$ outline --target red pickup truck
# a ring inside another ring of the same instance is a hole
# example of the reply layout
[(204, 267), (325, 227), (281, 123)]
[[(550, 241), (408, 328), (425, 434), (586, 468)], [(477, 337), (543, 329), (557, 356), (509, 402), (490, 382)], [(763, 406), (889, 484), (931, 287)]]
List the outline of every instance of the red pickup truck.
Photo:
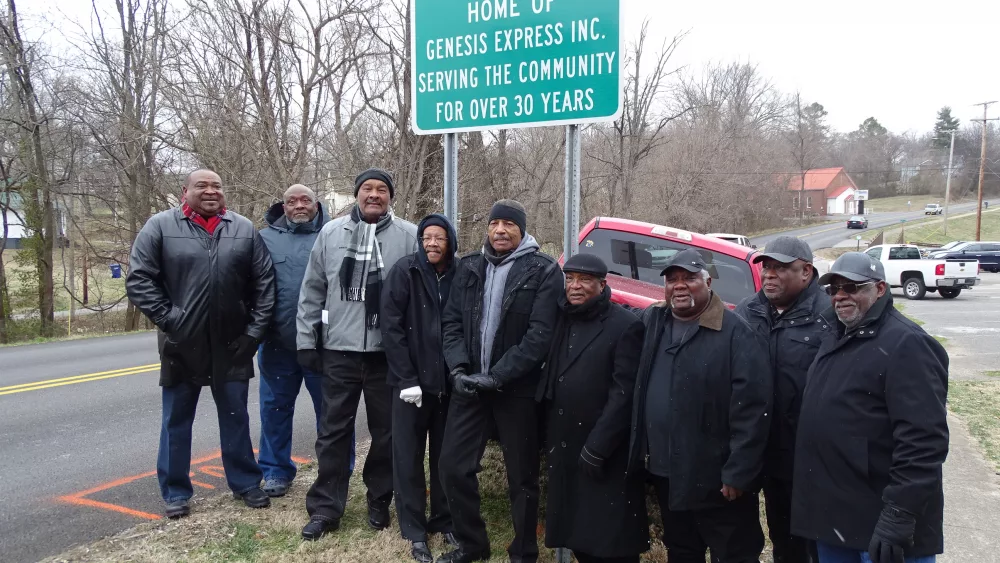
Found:
[(746, 297), (760, 291), (760, 265), (750, 263), (758, 251), (713, 237), (664, 226), (618, 218), (597, 217), (584, 226), (579, 236), (579, 252), (598, 255), (607, 264), (609, 272), (607, 281), (612, 290), (613, 301), (642, 309), (664, 298), (663, 282), (660, 272), (671, 256), (684, 249), (695, 248), (703, 255), (712, 278), (712, 289), (732, 308)]

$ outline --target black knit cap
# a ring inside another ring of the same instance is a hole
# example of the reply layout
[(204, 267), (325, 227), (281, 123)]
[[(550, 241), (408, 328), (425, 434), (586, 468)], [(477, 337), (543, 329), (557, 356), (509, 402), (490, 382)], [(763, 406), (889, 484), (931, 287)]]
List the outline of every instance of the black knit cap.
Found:
[(489, 222), (499, 219), (513, 221), (520, 229), (522, 237), (526, 234), (526, 211), (524, 207), (520, 202), (510, 199), (498, 200), (492, 207), (489, 217)]
[(608, 270), (604, 261), (595, 255), (591, 254), (582, 253), (573, 256), (567, 260), (563, 266), (563, 271), (566, 273), (573, 272), (586, 274), (594, 276), (600, 279), (606, 278)]
[(390, 199), (394, 199), (394, 186), (391, 174), (389, 172), (379, 168), (369, 168), (358, 175), (355, 179), (355, 187), (354, 196), (357, 197), (361, 186), (366, 181), (372, 179), (380, 180), (387, 185), (390, 195)]

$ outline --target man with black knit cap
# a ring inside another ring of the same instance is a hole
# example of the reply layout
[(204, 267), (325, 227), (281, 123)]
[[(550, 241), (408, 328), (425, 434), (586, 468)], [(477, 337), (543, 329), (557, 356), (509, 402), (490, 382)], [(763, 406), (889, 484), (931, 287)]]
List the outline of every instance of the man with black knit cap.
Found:
[(644, 330), (643, 324), (633, 313), (612, 304), (606, 282), (607, 268), (603, 260), (593, 254), (577, 254), (564, 263), (565, 292), (559, 296), (560, 310), (537, 399), (545, 403), (548, 476), (545, 543), (549, 547), (570, 547), (579, 563), (639, 563), (639, 554), (650, 548), (643, 474), (627, 474), (628, 451), (633, 395)]
[(464, 563), (489, 559), (490, 545), (480, 510), (477, 469), (491, 427), (495, 426), (503, 450), (511, 501), (514, 537), (508, 549), (511, 562), (535, 562), (538, 556), (536, 529), (539, 500), (538, 474), (539, 466), (538, 406), (534, 399), (543, 362), (548, 353), (557, 312), (557, 300), (564, 282), (556, 261), (539, 251), (539, 244), (526, 231), (527, 216), (523, 206), (514, 200), (499, 200), (490, 211), (487, 237), (482, 249), (461, 259), (443, 319), (444, 355), (450, 371), (452, 391), (441, 457), (441, 479), (448, 499), (459, 547), (437, 560), (446, 563)]
[[(444, 533), (446, 542), (454, 543), (451, 517), (439, 477), (439, 463), (449, 401), (448, 372), (442, 351), (441, 316), (449, 295), (457, 266), (457, 235), (449, 220), (442, 215), (432, 214), (420, 221), (417, 232), (421, 245), (417, 252), (398, 261), (390, 271), (383, 289), (381, 330), (389, 368), (389, 383), (393, 388), (392, 416), (393, 438), (393, 472), (396, 510), (402, 535), (411, 543), (411, 554), (416, 561), (430, 563), (434, 561), (427, 543), (429, 533)], [(425, 479), (424, 464), (428, 435), (430, 444), (430, 483)], [(426, 515), (428, 488), (430, 493), (430, 519)]]
[(394, 192), (391, 174), (372, 167), (355, 178), (356, 204), (348, 215), (332, 220), (324, 225), (311, 252), (299, 296), (296, 340), (299, 362), (305, 368), (322, 374), (323, 403), (316, 446), (319, 475), (307, 494), (306, 505), (311, 519), (301, 532), (304, 539), (313, 540), (337, 529), (344, 513), (348, 490), (353, 433), (360, 396), (364, 394), (371, 444), (363, 472), (367, 493), (369, 525), (378, 530), (388, 527), (392, 487), (391, 389), (387, 382), (387, 364), (380, 327), (380, 299), (385, 276), (398, 260), (417, 250), (416, 225), (393, 216), (390, 205)]

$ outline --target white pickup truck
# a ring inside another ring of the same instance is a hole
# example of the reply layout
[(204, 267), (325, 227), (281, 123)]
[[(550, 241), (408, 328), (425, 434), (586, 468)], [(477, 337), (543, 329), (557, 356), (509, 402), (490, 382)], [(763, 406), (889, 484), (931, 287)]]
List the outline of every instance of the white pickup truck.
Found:
[(926, 292), (937, 292), (944, 298), (948, 299), (957, 297), (963, 289), (968, 289), (980, 283), (979, 275), (979, 264), (977, 260), (947, 260), (921, 259), (918, 247), (913, 245), (888, 244), (870, 247), (865, 253), (882, 263), (885, 271), (887, 283), (892, 287), (901, 287), (908, 299), (918, 300), (923, 298)]

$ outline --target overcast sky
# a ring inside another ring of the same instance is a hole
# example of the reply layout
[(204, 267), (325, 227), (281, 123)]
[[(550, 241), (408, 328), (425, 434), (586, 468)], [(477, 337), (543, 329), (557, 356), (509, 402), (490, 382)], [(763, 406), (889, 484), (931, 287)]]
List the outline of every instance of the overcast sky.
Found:
[[(630, 40), (638, 35), (643, 19), (651, 19), (651, 43), (656, 45), (682, 31), (690, 32), (676, 53), (674, 64), (697, 69), (709, 62), (752, 62), (784, 93), (801, 92), (805, 101), (822, 103), (829, 113), (829, 123), (840, 132), (853, 131), (866, 117), (873, 116), (895, 133), (931, 130), (938, 110), (948, 104), (964, 124), (982, 115), (975, 103), (1000, 99), (1000, 0), (952, 0), (933, 2), (922, 0), (846, 0), (836, 1), (794, 0), (624, 0), (626, 13), (623, 32)], [(58, 20), (60, 11), (74, 18), (89, 17), (88, 0), (21, 0), (22, 13)], [(1000, 116), (1000, 103), (991, 108), (991, 115)]]
[[(651, 31), (659, 35), (656, 44), (682, 30), (691, 30), (679, 49), (674, 63), (697, 68), (709, 61), (753, 63), (785, 93), (801, 92), (804, 100), (824, 104), (831, 125), (842, 133), (853, 130), (870, 115), (894, 132), (931, 130), (939, 109), (948, 104), (965, 125), (970, 118), (981, 118), (982, 108), (972, 104), (1000, 99), (1000, 0), (952, 0), (937, 2), (922, 0), (854, 0), (832, 1), (800, 0), (622, 0), (626, 2), (626, 33), (636, 36), (644, 18), (652, 20)], [(991, 107), (991, 116), (1000, 116), (1000, 103)]]

